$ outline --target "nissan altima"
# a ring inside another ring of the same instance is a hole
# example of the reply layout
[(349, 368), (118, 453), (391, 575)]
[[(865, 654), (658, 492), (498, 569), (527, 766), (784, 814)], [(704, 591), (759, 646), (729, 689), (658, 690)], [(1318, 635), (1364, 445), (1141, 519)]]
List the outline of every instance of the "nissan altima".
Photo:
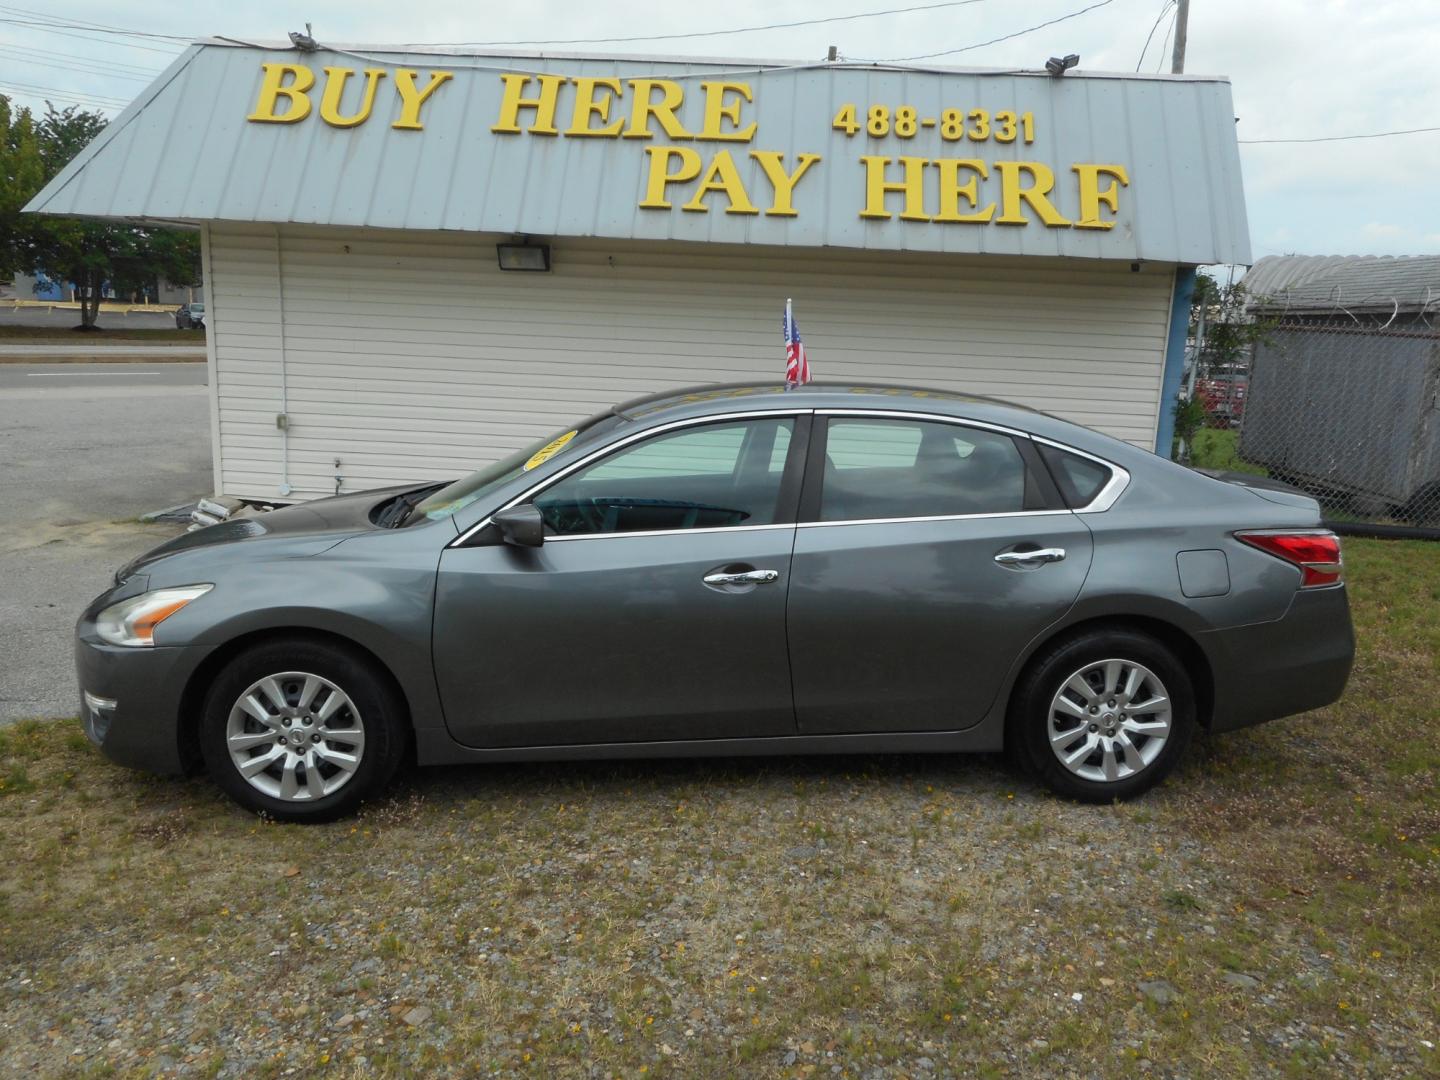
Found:
[(169, 541), (126, 566), (78, 620), (76, 653), (85, 730), (114, 762), (168, 774), (203, 768), (241, 805), (279, 819), (320, 822), (346, 813), (384, 789), (399, 765), (663, 756), (1005, 751), (1061, 796), (1098, 803), (1141, 794), (1175, 768), (1197, 728), (1219, 733), (1332, 703), (1343, 692), (1354, 647), (1338, 538), (1322, 528), (1315, 500), (1256, 480), (1228, 483), (1054, 417), (992, 400), (908, 388), (812, 384), (788, 393), (775, 386), (723, 386), (652, 396), (612, 408), (459, 480), (337, 496), (211, 526)]

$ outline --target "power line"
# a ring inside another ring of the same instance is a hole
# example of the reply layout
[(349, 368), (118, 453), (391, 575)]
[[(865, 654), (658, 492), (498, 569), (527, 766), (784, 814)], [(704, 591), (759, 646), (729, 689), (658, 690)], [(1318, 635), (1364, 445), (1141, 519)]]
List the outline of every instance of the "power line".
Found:
[(193, 40), (193, 36), (183, 36), (156, 32), (142, 31), (84, 20), (80, 20), (67, 16), (55, 16), (49, 13), (14, 7), (9, 5), (0, 5), (0, 10), (12, 15), (26, 16), (46, 23), (79, 30), (88, 30), (129, 36), (186, 42)]
[(892, 15), (968, 6), (985, 0), (946, 0), (941, 2), (860, 13), (730, 29), (642, 36), (575, 39), (543, 39), (492, 41), (443, 42), (411, 42), (406, 45), (425, 47), (481, 47), (535, 45), (575, 45), (657, 41), (737, 35), (747, 33), (853, 21)]
[(22, 50), (7, 48), (0, 45), (0, 56), (17, 62), (78, 73), (138, 81), (150, 81), (154, 76), (107, 69), (73, 60), (64, 62), (29, 56)]
[(1237, 140), (1241, 145), (1315, 143), (1380, 138), (1421, 133), (1440, 132), (1440, 127), (1423, 127), (1421, 128), (1337, 136), (1297, 138), (1245, 139)]
[(873, 62), (884, 63), (899, 63), (955, 55), (1007, 41), (1080, 16), (1089, 12), (1109, 5), (1115, 0), (1098, 0), (1100, 1), (1073, 12), (1009, 34), (986, 41), (958, 48), (923, 54), (900, 57), (885, 58)]
[(11, 81), (7, 80), (3, 85), (22, 93), (30, 94), (31, 96), (49, 94), (65, 97), (81, 97), (98, 102), (102, 102), (115, 107), (121, 107), (130, 103), (129, 101), (96, 94), (89, 94), (84, 92)]
[[(29, 20), (0, 18), (0, 23), (8, 23), (17, 26), (24, 26), (44, 34), (54, 34), (60, 37), (74, 38), (78, 41), (87, 41), (94, 44), (97, 39), (83, 34), (75, 34), (67, 30), (58, 30), (51, 26)], [(143, 52), (159, 53), (163, 56), (173, 57), (178, 55), (174, 49), (161, 49), (151, 45), (140, 45), (132, 41), (108, 41), (104, 44), (117, 46), (123, 49), (138, 49)]]
[(1166, 51), (1169, 45), (1172, 33), (1175, 31), (1179, 14), (1178, 5), (1175, 12), (1171, 19), (1170, 24), (1162, 41), (1159, 59), (1154, 73), (1159, 74), (1165, 63), (1166, 55)]
[(1171, 6), (1175, 3), (1175, 0), (1166, 0), (1157, 16), (1148, 34), (1135, 68), (1136, 73), (1140, 72), (1143, 63), (1154, 33), (1158, 27)]
[(27, 44), (23, 45), (7, 42), (1, 47), (22, 51), (27, 55), (33, 54), (62, 60), (101, 64), (121, 70), (126, 70), (149, 77), (160, 74), (162, 69), (150, 67), (104, 58), (51, 51), (31, 46)]
[(43, 93), (17, 89), (0, 83), (0, 93), (10, 98), (33, 98), (51, 103), (56, 102), (63, 105), (75, 105), (102, 111), (119, 111), (123, 106), (105, 101), (100, 101), (77, 94), (50, 92)]

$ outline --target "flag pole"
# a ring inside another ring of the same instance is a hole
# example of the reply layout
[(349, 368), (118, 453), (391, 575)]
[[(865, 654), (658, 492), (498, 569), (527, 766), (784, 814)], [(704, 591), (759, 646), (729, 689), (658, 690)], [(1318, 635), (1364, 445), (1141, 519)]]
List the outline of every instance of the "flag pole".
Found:
[(787, 353), (787, 367), (784, 385), (784, 389), (788, 391), (792, 388), (792, 384), (790, 380), (788, 368), (788, 357), (790, 329), (793, 324), (792, 309), (792, 299), (787, 297), (785, 309), (785, 322), (784, 326), (785, 332), (784, 336)]

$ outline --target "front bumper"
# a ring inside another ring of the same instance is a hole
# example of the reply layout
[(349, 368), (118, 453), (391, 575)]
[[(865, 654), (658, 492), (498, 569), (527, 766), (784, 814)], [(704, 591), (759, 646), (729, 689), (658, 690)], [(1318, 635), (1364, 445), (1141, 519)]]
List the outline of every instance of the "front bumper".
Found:
[(1354, 638), (1346, 588), (1342, 587), (1298, 591), (1286, 615), (1272, 622), (1205, 633), (1199, 636), (1215, 676), (1211, 731), (1229, 731), (1328, 705), (1339, 699), (1345, 687), (1354, 659)]
[(108, 758), (120, 764), (156, 773), (179, 774), (187, 769), (181, 726), (181, 701), (190, 677), (211, 648), (202, 646), (137, 648), (114, 646), (89, 638), (81, 631), (75, 641), (75, 659), (81, 699), (81, 715), (87, 734)]

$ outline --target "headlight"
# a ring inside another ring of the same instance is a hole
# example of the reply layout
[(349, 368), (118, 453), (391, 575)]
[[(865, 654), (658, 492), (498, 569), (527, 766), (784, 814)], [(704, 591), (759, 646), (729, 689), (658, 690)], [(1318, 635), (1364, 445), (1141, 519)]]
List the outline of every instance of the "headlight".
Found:
[(158, 589), (121, 601), (106, 608), (96, 617), (96, 632), (101, 639), (111, 644), (123, 646), (150, 647), (154, 645), (153, 635), (156, 626), (195, 599), (211, 590), (212, 584), (199, 584), (182, 587)]

